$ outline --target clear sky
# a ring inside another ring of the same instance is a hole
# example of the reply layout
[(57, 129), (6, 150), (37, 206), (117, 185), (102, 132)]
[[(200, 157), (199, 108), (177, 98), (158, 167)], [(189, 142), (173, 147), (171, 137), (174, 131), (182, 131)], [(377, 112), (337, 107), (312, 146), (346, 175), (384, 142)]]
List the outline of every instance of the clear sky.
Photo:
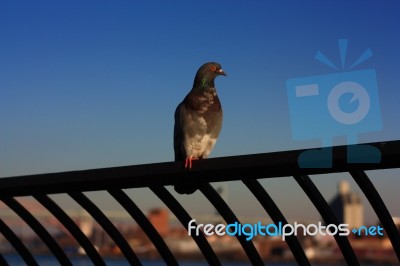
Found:
[[(191, 88), (195, 73), (200, 65), (209, 61), (218, 61), (229, 76), (216, 79), (216, 85), (224, 110), (223, 130), (211, 157), (269, 152), (319, 146), (319, 140), (295, 141), (292, 137), (286, 83), (288, 79), (349, 71), (348, 67), (367, 49), (371, 49), (373, 56), (351, 70), (376, 69), (381, 114), (383, 127), (381, 131), (359, 135), (359, 142), (400, 140), (400, 127), (398, 122), (400, 91), (398, 87), (400, 76), (400, 1), (305, 1), (261, 1), (250, 4), (244, 1), (150, 1), (139, 3), (132, 1), (15, 1), (2, 0), (0, 4), (0, 177), (169, 161), (173, 160), (172, 135), (174, 109)], [(290, 217), (318, 217), (294, 181), (287, 178), (265, 182), (266, 187)], [(373, 172), (372, 179), (388, 204), (392, 213), (399, 216), (397, 189), (400, 185), (399, 171)], [(244, 215), (262, 216), (259, 210), (247, 208), (245, 188), (235, 183), (229, 185), (229, 201)], [(336, 181), (347, 176), (330, 176), (313, 178), (328, 199), (336, 192)], [(341, 69), (338, 39), (349, 39), (345, 68)], [(334, 70), (313, 58), (319, 49), (339, 68)], [(339, 136), (334, 144), (346, 144), (345, 138)], [(374, 220), (371, 210), (367, 208), (367, 218)], [(192, 199), (187, 199), (189, 206), (201, 195), (197, 195)], [(304, 202), (301, 206), (293, 202)], [(199, 211), (210, 211), (200, 207)], [(144, 193), (141, 197), (151, 197)]]

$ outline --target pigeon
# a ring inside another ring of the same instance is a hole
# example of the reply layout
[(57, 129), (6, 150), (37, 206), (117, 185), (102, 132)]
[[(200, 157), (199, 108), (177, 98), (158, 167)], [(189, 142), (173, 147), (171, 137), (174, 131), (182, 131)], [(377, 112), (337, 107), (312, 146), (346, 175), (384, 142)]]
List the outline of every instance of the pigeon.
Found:
[[(175, 161), (184, 161), (184, 167), (189, 170), (193, 167), (193, 160), (204, 159), (208, 157), (216, 142), (222, 127), (223, 113), (220, 101), (218, 97), (214, 82), (216, 77), (222, 75), (226, 76), (226, 74), (222, 69), (220, 64), (214, 62), (210, 62), (202, 65), (198, 70), (195, 77), (193, 87), (181, 103), (177, 107), (175, 113), (174, 138), (174, 143)], [(191, 184), (180, 184), (175, 186), (175, 191), (181, 194), (191, 194), (198, 189)]]

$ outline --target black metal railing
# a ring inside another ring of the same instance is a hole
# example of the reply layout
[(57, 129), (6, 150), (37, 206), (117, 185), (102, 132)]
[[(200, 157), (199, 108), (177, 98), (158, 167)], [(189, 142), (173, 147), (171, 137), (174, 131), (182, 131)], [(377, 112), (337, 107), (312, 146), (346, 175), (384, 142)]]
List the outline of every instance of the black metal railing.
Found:
[[(32, 196), (60, 222), (83, 249), (95, 265), (105, 265), (104, 260), (95, 247), (74, 221), (49, 195), (61, 193), (66, 194), (76, 202), (92, 216), (117, 245), (128, 262), (133, 265), (140, 265), (141, 261), (126, 239), (109, 219), (83, 192), (94, 191), (105, 191), (115, 199), (143, 230), (168, 265), (178, 265), (178, 261), (162, 237), (131, 198), (122, 190), (128, 188), (149, 188), (170, 210), (186, 229), (192, 217), (173, 195), (164, 187), (184, 182), (197, 185), (201, 192), (215, 208), (227, 223), (239, 222), (235, 214), (210, 183), (237, 180), (242, 181), (275, 223), (288, 223), (277, 205), (258, 180), (274, 177), (292, 176), (314, 205), (326, 223), (338, 225), (338, 221), (325, 199), (309, 177), (309, 175), (342, 172), (349, 172), (363, 192), (375, 211), (391, 242), (394, 251), (400, 262), (400, 235), (386, 206), (367, 175), (365, 170), (400, 168), (400, 141), (389, 141), (391, 142), (368, 143), (381, 151), (381, 163), (361, 164), (347, 164), (346, 159), (347, 146), (333, 147), (333, 168), (298, 168), (298, 156), (305, 150), (300, 150), (218, 158), (196, 161), (192, 171), (184, 170), (181, 162), (171, 162), (88, 170), (2, 178), (0, 180), (0, 200), (18, 215), (38, 236), (62, 265), (72, 265), (71, 261), (56, 240), (31, 212), (15, 199), (20, 196)], [(3, 219), (0, 213), (0, 233), (14, 248), (28, 265), (39, 265), (30, 250)], [(204, 235), (191, 235), (209, 265), (221, 265), (219, 258)], [(347, 237), (336, 235), (335, 239), (348, 265), (360, 265), (359, 261), (353, 250)], [(265, 265), (253, 242), (240, 235), (237, 238), (252, 265)], [(296, 261), (301, 265), (311, 265), (299, 241), (296, 236), (288, 236), (286, 241)], [(7, 265), (6, 259), (0, 253), (0, 265)]]

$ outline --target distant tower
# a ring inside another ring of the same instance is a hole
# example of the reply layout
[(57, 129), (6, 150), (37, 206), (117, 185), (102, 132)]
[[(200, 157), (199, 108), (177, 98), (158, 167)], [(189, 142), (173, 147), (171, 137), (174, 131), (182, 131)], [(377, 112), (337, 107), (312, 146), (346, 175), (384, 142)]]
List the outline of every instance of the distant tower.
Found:
[(340, 195), (344, 195), (350, 193), (350, 183), (344, 180), (340, 181), (339, 180), (338, 187), (338, 192)]
[(348, 181), (343, 180), (338, 183), (338, 193), (330, 203), (330, 206), (338, 219), (339, 223), (348, 224), (350, 229), (359, 227), (364, 225), (364, 210), (362, 200), (360, 196), (357, 193), (350, 191), (350, 185)]

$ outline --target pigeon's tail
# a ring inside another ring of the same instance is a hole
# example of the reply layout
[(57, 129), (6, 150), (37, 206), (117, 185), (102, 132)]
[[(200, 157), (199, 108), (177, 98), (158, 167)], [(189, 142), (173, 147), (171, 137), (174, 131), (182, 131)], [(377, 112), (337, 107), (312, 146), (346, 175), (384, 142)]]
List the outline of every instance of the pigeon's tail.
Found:
[(175, 191), (180, 194), (193, 194), (198, 188), (198, 186), (193, 184), (189, 184), (188, 183), (184, 184), (179, 184), (174, 186)]

